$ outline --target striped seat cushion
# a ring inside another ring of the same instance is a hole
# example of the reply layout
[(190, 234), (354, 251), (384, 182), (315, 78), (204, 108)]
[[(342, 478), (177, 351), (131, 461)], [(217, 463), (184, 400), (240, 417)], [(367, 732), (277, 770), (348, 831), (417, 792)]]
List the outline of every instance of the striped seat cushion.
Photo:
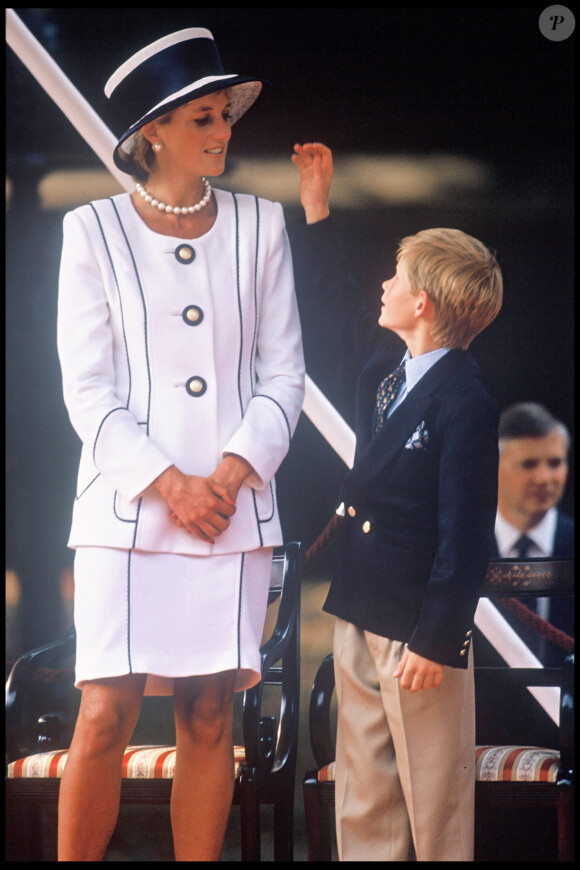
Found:
[(329, 782), (335, 780), (335, 763), (334, 761), (319, 769), (317, 774), (317, 778), (319, 782)]
[[(125, 750), (123, 764), (123, 777), (129, 779), (171, 779), (174, 775), (176, 750), (174, 746), (130, 746)], [(49, 752), (39, 753), (14, 761), (8, 765), (7, 778), (60, 778), (68, 757), (68, 750), (55, 750)], [(245, 760), (245, 748), (241, 746), (234, 746), (235, 776), (238, 776), (240, 766)]]
[(476, 781), (489, 782), (493, 781), (514, 782), (540, 782), (555, 783), (560, 764), (560, 754), (557, 750), (527, 746), (476, 746)]
[[(536, 747), (522, 746), (477, 746), (475, 754), (476, 766), (476, 781), (531, 782), (542, 782), (555, 783), (560, 763), (560, 753), (554, 750)], [(335, 780), (335, 761), (318, 770), (317, 776), (318, 782), (330, 782)]]

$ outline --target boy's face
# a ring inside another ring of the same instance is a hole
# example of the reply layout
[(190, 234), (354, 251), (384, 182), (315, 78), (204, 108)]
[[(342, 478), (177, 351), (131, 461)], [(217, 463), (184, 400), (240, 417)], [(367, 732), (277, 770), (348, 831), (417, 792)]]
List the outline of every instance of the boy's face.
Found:
[(416, 322), (415, 311), (417, 303), (417, 294), (412, 293), (405, 264), (405, 258), (401, 257), (397, 265), (396, 274), (390, 279), (385, 281), (382, 285), (383, 293), (381, 298), (382, 304), (380, 315), (378, 321), (379, 325), (393, 331), (403, 338), (408, 331), (412, 329)]

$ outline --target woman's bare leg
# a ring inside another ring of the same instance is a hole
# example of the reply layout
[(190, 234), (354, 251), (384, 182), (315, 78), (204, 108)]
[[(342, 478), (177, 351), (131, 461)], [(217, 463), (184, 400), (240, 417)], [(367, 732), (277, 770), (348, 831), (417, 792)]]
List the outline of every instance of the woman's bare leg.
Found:
[(176, 765), (171, 802), (171, 815), (176, 861), (219, 861), (231, 807), (234, 785), (234, 770), (232, 724), (235, 671), (174, 681), (175, 711), (177, 746)]
[(102, 861), (118, 817), (123, 755), (139, 715), (146, 676), (138, 674), (84, 683), (78, 717), (66, 765), (63, 772), (59, 793), (58, 861)]

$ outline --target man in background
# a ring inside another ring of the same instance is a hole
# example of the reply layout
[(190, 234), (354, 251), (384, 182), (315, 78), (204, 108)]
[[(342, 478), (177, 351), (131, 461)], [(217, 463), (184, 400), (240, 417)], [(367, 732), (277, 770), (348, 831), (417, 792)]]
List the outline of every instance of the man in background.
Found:
[(542, 405), (530, 402), (514, 404), (503, 411), (499, 425), (499, 446), (500, 456), (498, 482), (498, 509), (495, 530), (499, 556), (506, 558), (573, 557), (574, 520), (558, 509), (567, 482), (570, 439), (567, 428)]
[[(495, 535), (499, 557), (520, 559), (561, 557), (572, 558), (574, 554), (574, 520), (558, 508), (567, 482), (570, 438), (567, 428), (542, 405), (531, 402), (522, 402), (510, 406), (501, 413), (499, 428), (498, 508), (495, 527)], [(537, 598), (528, 605), (557, 628), (573, 636), (573, 603), (567, 598)], [(565, 652), (534, 633), (530, 637), (524, 636), (525, 640), (545, 666), (561, 664)]]
[[(501, 414), (499, 424), (498, 506), (495, 525), (496, 557), (525, 559), (542, 558), (573, 558), (574, 520), (558, 507), (564, 494), (568, 474), (569, 434), (565, 426), (540, 404), (525, 402), (508, 406)], [(483, 690), (476, 693), (478, 731), (477, 743), (521, 742), (547, 746), (558, 745), (558, 728), (526, 689), (515, 690), (507, 683), (501, 684), (490, 698)], [(493, 604), (544, 666), (560, 666), (568, 652), (547, 639), (508, 610), (497, 600)], [(573, 636), (573, 600), (568, 597), (531, 599), (527, 606), (549, 621), (554, 627)], [(477, 627), (474, 633), (474, 660), (478, 666), (496, 666), (504, 664), (503, 659)]]

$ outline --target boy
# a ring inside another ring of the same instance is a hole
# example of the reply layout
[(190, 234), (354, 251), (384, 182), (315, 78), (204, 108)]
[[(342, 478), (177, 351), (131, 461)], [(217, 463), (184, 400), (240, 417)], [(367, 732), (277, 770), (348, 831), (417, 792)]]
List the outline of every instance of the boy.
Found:
[[(356, 461), (342, 483), (344, 522), (338, 532), (336, 565), (324, 610), (337, 617), (333, 645), (339, 709), (336, 760), (336, 813), (340, 860), (473, 861), (473, 826), (475, 725), (470, 645), (478, 597), (492, 549), (497, 498), (498, 409), (483, 387), (477, 365), (466, 350), (473, 338), (495, 319), (502, 304), (502, 276), (495, 258), (480, 242), (455, 229), (431, 229), (403, 239), (398, 250), (396, 276), (384, 282), (378, 328), (352, 291), (352, 282), (335, 241), (327, 203), (332, 173), (331, 151), (317, 142), (295, 148), (294, 161), (301, 173), (301, 199), (308, 225), (291, 232), (297, 290), (305, 335), (326, 329), (362, 368), (356, 387)], [(407, 346), (400, 349), (393, 333)]]

